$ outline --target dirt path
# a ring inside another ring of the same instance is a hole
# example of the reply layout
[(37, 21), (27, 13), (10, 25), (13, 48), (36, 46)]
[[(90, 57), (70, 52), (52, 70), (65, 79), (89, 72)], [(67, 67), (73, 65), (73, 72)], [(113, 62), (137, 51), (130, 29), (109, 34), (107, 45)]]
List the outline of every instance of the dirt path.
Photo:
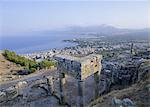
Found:
[(56, 72), (56, 69), (51, 69), (49, 70), (39, 71), (36, 73), (35, 73), (28, 75), (27, 76), (16, 80), (8, 81), (1, 83), (0, 84), (0, 89), (4, 89), (13, 85), (20, 81), (30, 81), (42, 78), (45, 76), (54, 75), (54, 72)]

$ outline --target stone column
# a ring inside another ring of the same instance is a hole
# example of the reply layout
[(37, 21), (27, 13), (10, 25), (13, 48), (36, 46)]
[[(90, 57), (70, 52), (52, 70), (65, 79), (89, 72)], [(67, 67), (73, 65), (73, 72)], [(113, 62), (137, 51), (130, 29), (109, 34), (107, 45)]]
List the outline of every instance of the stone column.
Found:
[(55, 91), (54, 82), (55, 81), (54, 77), (51, 77), (50, 80), (51, 89), (51, 93), (52, 95)]
[(98, 70), (95, 74), (94, 72), (94, 87), (95, 99), (99, 96), (99, 72)]
[(51, 76), (46, 78), (48, 87), (48, 95), (52, 95), (54, 92), (54, 84), (53, 77)]
[(78, 89), (77, 92), (78, 90), (77, 103), (77, 107), (84, 107), (83, 95), (84, 85), (84, 81), (80, 80), (77, 80), (78, 85)]
[(51, 95), (51, 89), (50, 82), (48, 77), (46, 77), (47, 84), (48, 86), (48, 90), (47, 94), (50, 95)]
[(65, 73), (59, 73), (59, 87), (60, 91), (59, 89), (60, 93), (60, 102), (61, 104), (65, 104), (66, 102), (66, 97), (64, 93), (64, 90), (63, 85), (65, 82)]

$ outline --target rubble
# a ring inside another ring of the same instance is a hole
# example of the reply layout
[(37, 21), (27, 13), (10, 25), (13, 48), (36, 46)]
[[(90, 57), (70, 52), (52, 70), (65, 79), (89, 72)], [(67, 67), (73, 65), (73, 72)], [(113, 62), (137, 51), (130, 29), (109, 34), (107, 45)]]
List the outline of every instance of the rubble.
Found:
[(122, 99), (116, 99), (118, 98), (114, 97), (112, 99), (112, 105), (114, 105), (118, 107), (133, 107), (134, 105), (133, 100), (132, 102), (129, 98), (125, 98), (121, 100)]
[(122, 101), (121, 100), (116, 98), (115, 96), (113, 99), (112, 97), (112, 104), (117, 106), (121, 106), (122, 105)]
[(4, 101), (6, 98), (6, 92), (0, 91), (0, 102)]
[(134, 106), (134, 103), (128, 98), (126, 98), (122, 100), (122, 105), (125, 106), (130, 107)]
[(21, 81), (23, 82), (19, 82), (14, 86), (18, 89), (20, 89), (24, 88), (28, 86), (28, 83), (25, 81)]

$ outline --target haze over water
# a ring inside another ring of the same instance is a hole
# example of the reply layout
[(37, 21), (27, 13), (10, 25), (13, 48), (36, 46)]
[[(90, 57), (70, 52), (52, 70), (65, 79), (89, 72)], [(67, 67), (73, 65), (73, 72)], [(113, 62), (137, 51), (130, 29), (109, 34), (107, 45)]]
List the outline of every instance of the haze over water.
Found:
[(53, 32), (45, 33), (43, 31), (43, 35), (42, 33), (38, 34), (32, 34), (32, 35), (31, 37), (29, 33), (28, 36), (15, 36), (11, 37), (3, 36), (2, 39), (2, 47), (1, 45), (0, 49), (9, 49), (14, 51), (20, 54), (22, 54), (34, 52), (47, 50), (52, 49), (60, 49), (66, 47), (68, 47), (76, 45), (75, 43), (64, 42), (63, 40), (68, 39), (78, 38), (82, 36), (80, 35), (74, 34), (70, 34), (57, 32)]

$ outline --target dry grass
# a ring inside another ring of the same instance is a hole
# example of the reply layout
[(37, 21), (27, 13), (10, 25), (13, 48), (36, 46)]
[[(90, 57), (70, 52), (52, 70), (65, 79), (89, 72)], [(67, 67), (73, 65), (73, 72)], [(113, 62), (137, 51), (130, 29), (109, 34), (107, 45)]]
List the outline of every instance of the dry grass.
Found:
[(150, 97), (148, 89), (146, 86), (148, 86), (149, 83), (150, 85), (150, 81), (148, 79), (147, 81), (141, 82), (131, 86), (131, 87), (124, 89), (120, 90), (116, 90), (109, 93), (105, 95), (100, 97), (96, 100), (92, 102), (89, 106), (90, 107), (114, 107), (111, 103), (111, 99), (114, 97), (121, 99), (125, 98), (129, 98), (135, 103), (137, 107), (150, 107), (149, 101), (150, 99)]
[(14, 71), (13, 70), (15, 71), (23, 69), (24, 68), (20, 67), (15, 64), (11, 62), (6, 59), (5, 58), (2, 54), (1, 52), (0, 55), (0, 82), (3, 82), (9, 80), (8, 76), (9, 77), (10, 77), (14, 74), (10, 71)]
[[(120, 99), (127, 98), (131, 99), (134, 103), (135, 103), (136, 107), (150, 107), (150, 72), (149, 70), (148, 72), (148, 73), (142, 77), (142, 81), (140, 81), (140, 82), (133, 85), (128, 88), (120, 90), (115, 90), (107, 94), (100, 97), (96, 100), (90, 103), (89, 107), (114, 107), (111, 103), (112, 98), (115, 97)], [(149, 67), (150, 69), (150, 60), (146, 60), (144, 61), (142, 62), (144, 63), (141, 63), (139, 70), (144, 71), (144, 69), (148, 67), (148, 68), (150, 71)]]

